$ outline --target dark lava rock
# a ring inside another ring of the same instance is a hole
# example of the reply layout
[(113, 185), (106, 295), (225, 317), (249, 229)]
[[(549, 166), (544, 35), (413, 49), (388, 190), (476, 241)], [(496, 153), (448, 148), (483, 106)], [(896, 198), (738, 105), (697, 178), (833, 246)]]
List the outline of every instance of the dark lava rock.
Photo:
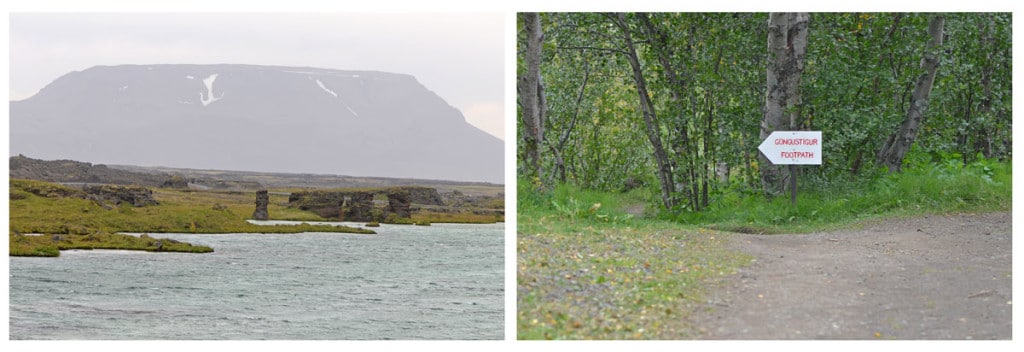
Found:
[(394, 189), (387, 192), (388, 200), (388, 204), (384, 210), (384, 217), (387, 218), (391, 213), (400, 218), (411, 218), (410, 203), (410, 192), (403, 189)]
[(269, 195), (267, 190), (259, 190), (256, 194), (256, 208), (253, 214), (253, 219), (258, 220), (268, 220), (269, 218), (267, 207), (269, 203)]
[(83, 191), (91, 196), (95, 200), (102, 202), (118, 205), (125, 201), (135, 207), (140, 207), (159, 204), (152, 196), (152, 191), (144, 187), (138, 186), (102, 185), (87, 185), (83, 187)]

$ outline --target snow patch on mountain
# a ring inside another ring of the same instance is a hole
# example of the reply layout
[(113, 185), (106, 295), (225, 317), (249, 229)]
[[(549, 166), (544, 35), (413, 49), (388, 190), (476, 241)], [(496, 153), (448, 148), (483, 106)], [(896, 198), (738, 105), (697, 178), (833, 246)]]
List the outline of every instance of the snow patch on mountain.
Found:
[(355, 116), (358, 117), (358, 113), (353, 109), (334, 91), (326, 87), (324, 83), (320, 80), (316, 78), (315, 82), (321, 89), (339, 99), (339, 101), (343, 104), (345, 108)]
[(358, 117), (358, 113), (354, 110), (346, 103), (342, 100), (341, 101), (342, 103), (349, 112), (351, 112), (354, 116)]
[(321, 80), (317, 79), (316, 78), (316, 82), (319, 87), (326, 92), (334, 96), (334, 97), (338, 97), (338, 94), (332, 90), (328, 88), (323, 84)]
[(204, 107), (223, 98), (223, 91), (220, 97), (213, 97), (213, 84), (219, 74), (213, 74), (202, 80), (207, 89), (206, 95), (203, 94), (203, 92), (200, 92), (200, 97), (202, 104)]

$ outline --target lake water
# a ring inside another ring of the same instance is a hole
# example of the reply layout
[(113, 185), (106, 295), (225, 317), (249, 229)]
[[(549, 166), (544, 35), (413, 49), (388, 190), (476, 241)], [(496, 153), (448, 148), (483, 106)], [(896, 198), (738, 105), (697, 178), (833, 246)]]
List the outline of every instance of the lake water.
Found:
[(214, 247), (215, 254), (154, 253), (129, 251), (63, 251), (58, 258), (10, 257), (10, 339), (126, 339), (169, 340), (216, 339), (359, 340), (412, 339), (504, 339), (503, 224), (477, 225), (435, 224), (429, 227), (384, 225), (373, 235), (314, 233), (278, 235), (250, 234), (223, 234), (215, 235), (165, 234), (153, 235)]

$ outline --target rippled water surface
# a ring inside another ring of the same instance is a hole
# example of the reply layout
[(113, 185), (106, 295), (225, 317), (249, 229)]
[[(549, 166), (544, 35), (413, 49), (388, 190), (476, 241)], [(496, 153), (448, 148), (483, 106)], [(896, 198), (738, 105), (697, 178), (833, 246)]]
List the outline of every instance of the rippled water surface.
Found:
[(347, 339), (503, 339), (503, 225), (459, 225), (437, 224), (428, 227), (383, 225), (375, 235), (313, 233), (280, 235), (246, 234), (199, 235), (183, 234), (156, 235), (214, 247), (215, 253), (206, 254), (152, 253), (127, 251), (64, 251), (59, 258), (10, 258), (10, 339)]

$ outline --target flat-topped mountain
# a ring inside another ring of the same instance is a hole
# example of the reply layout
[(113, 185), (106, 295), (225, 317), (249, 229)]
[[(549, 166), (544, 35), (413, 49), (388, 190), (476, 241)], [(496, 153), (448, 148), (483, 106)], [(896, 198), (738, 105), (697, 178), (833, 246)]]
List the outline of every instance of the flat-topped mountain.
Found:
[(125, 65), (95, 67), (62, 76), (28, 99), (10, 102), (11, 155), (23, 154), (43, 159), (89, 160), (100, 163), (269, 172), (310, 173), (504, 183), (503, 142), (467, 123), (461, 113), (411, 76), (393, 73), (247, 65)]

